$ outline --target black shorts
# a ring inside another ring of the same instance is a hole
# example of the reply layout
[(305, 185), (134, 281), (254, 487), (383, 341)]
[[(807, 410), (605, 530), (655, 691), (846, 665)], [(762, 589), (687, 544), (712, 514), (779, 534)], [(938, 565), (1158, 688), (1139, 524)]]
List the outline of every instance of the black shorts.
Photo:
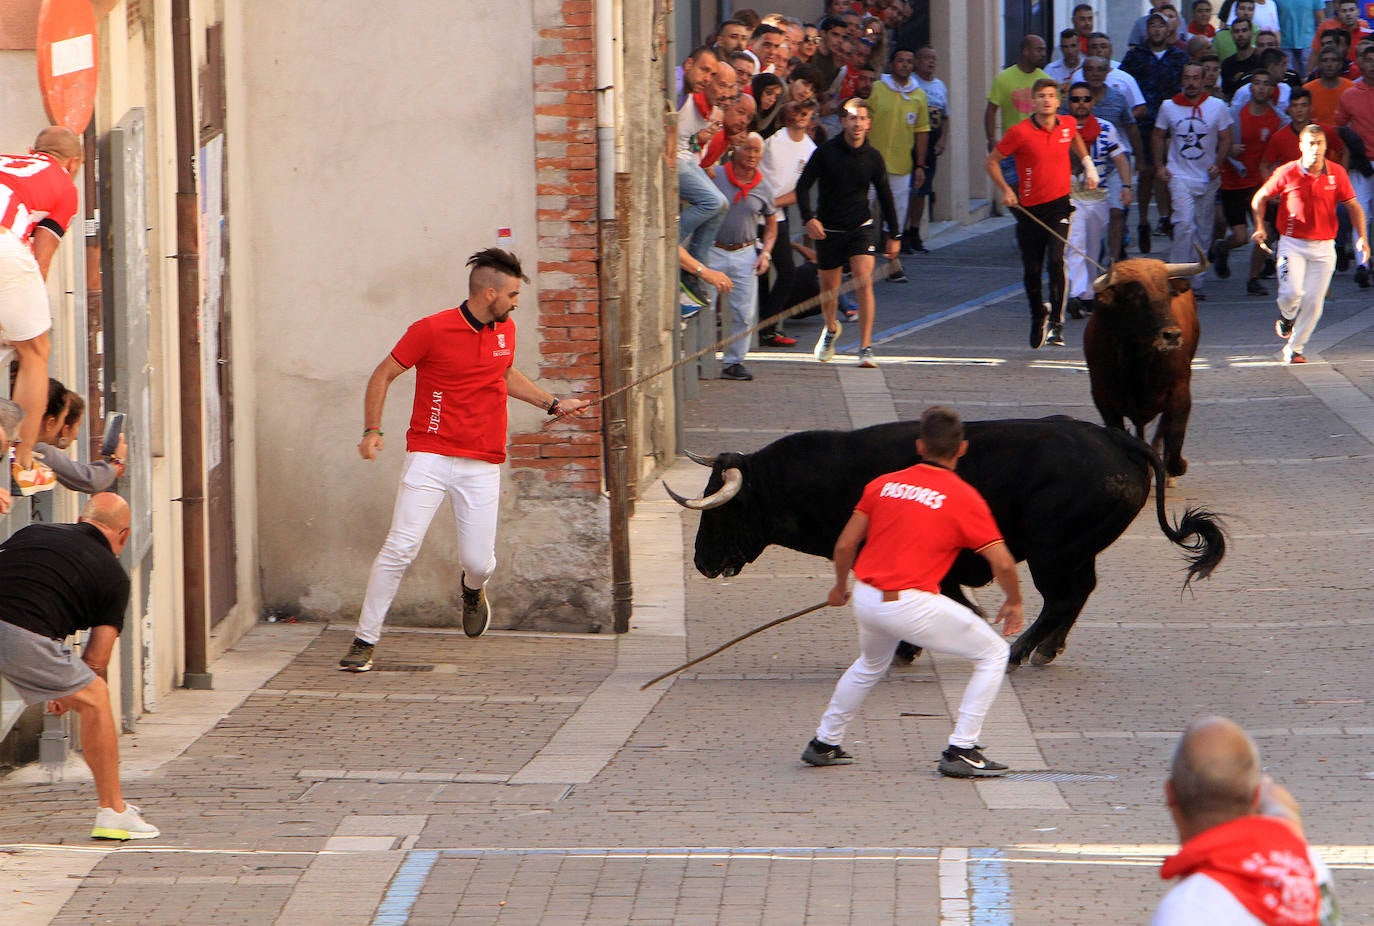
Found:
[(815, 242), (817, 257), (816, 263), (819, 270), (832, 270), (844, 267), (852, 256), (877, 256), (877, 223), (871, 223), (850, 231), (840, 231), (826, 230), (826, 237)]
[(1137, 170), (1141, 167), (1155, 167), (1152, 139), (1154, 128), (1153, 122), (1139, 121), (1137, 123), (1142, 145), (1134, 152)]
[(1259, 186), (1255, 187), (1242, 189), (1220, 190), (1219, 196), (1225, 224), (1228, 228), (1248, 225), (1251, 214), (1250, 203)]

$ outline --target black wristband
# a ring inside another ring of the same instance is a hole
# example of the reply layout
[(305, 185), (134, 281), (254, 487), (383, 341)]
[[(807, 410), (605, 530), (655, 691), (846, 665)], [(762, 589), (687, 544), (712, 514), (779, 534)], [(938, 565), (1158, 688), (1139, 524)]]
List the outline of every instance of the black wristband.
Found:
[(559, 399), (555, 396), (547, 407), (547, 415), (557, 415), (559, 410)]

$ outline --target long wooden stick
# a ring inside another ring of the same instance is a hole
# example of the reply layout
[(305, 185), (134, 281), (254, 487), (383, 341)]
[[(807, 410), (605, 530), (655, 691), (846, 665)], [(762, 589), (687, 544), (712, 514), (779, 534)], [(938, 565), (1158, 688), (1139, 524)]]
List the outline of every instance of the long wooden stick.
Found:
[(766, 623), (742, 635), (737, 637), (707, 653), (658, 676), (641, 686), (641, 691), (667, 678), (708, 659), (741, 642), (767, 629), (808, 614), (828, 606), (828, 602), (823, 601), (793, 613)]

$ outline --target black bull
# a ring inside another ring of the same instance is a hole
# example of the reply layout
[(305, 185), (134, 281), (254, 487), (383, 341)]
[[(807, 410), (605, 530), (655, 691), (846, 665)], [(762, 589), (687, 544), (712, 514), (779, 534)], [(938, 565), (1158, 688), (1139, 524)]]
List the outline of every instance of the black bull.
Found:
[[(1165, 510), (1165, 471), (1159, 458), (1148, 445), (1124, 432), (1063, 416), (1039, 419), (966, 422), (969, 451), (958, 463), (958, 473), (984, 495), (1016, 561), (1026, 561), (1044, 604), (1036, 620), (1011, 647), (1010, 663), (1018, 666), (1031, 653), (1033, 664), (1046, 664), (1063, 651), (1068, 634), (1096, 584), (1095, 557), (1125, 531), (1147, 501), (1153, 473), (1159, 525), (1169, 539), (1189, 552), (1186, 584), (1209, 575), (1225, 556), (1225, 537), (1216, 517), (1204, 509), (1188, 507), (1178, 525), (1169, 524)], [(772, 544), (827, 558), (868, 481), (914, 464), (919, 422), (908, 420), (851, 431), (806, 431), (784, 437), (751, 454), (724, 453), (707, 462), (713, 467), (702, 499), (689, 500), (672, 493), (679, 504), (702, 510), (695, 546), (695, 566), (705, 577), (734, 576)], [(984, 558), (964, 550), (942, 582), (942, 593), (971, 606), (960, 588), (985, 586), (993, 578)]]

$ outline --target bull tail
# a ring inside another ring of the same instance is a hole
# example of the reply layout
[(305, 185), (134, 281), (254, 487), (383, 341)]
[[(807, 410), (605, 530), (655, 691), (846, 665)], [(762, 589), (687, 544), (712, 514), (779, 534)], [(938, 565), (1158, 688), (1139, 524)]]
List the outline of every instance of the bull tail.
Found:
[(1219, 514), (1202, 507), (1186, 507), (1182, 518), (1176, 523), (1170, 523), (1166, 509), (1166, 488), (1167, 476), (1162, 460), (1152, 447), (1142, 441), (1132, 438), (1123, 431), (1113, 431), (1131, 445), (1133, 452), (1145, 457), (1154, 474), (1157, 518), (1162, 532), (1175, 544), (1184, 549), (1189, 563), (1184, 586), (1185, 591), (1194, 579), (1207, 579), (1224, 558), (1226, 551), (1226, 538)]

